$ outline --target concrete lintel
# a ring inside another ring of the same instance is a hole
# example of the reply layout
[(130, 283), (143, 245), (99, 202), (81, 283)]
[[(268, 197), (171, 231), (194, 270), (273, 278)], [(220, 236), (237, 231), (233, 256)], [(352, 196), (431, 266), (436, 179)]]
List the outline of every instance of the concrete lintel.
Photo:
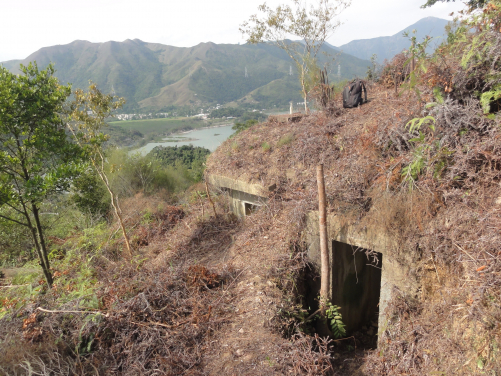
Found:
[(336, 215), (330, 215), (328, 218), (329, 232), (331, 239), (358, 247), (378, 252), (384, 255), (388, 252), (388, 249), (397, 247), (396, 242), (392, 241), (382, 230), (375, 227), (367, 227), (361, 228), (342, 219), (342, 216)]
[(221, 188), (225, 188), (242, 192), (257, 196), (264, 197), (268, 197), (269, 191), (273, 190), (273, 186), (266, 188), (260, 184), (256, 184), (248, 183), (243, 181), (220, 175), (209, 174), (208, 179), (209, 183), (216, 186)]
[[(368, 228), (361, 228), (346, 220), (341, 215), (329, 214), (327, 220), (329, 242), (333, 240), (349, 244), (353, 246), (375, 251), (384, 255), (388, 253), (388, 250), (398, 247), (397, 243), (391, 239), (382, 231), (376, 227)], [(309, 255), (311, 260), (315, 263), (320, 262), (318, 238), (318, 211), (311, 211), (308, 215), (307, 222), (307, 226), (305, 234), (307, 243), (310, 245)]]

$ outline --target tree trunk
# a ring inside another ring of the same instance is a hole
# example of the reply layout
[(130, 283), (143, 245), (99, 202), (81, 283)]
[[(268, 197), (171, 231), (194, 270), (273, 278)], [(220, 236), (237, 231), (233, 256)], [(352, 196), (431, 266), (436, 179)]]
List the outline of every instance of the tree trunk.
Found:
[[(132, 251), (127, 233), (125, 227), (121, 214), (121, 210), (119, 206), (118, 199), (111, 188), (107, 177), (104, 171), (104, 165), (105, 159), (99, 146), (95, 146), (94, 153), (90, 158), (92, 164), (95, 170), (105, 185), (111, 197), (111, 203), (113, 207), (123, 234), (124, 239), (129, 256), (132, 257)], [(81, 142), (78, 138), (75, 130), (70, 125), (70, 129), (78, 143), (81, 147)], [(97, 160), (98, 156), (100, 160), (100, 164)]]
[(129, 253), (129, 257), (132, 257), (132, 251), (127, 233), (125, 227), (121, 214), (121, 210), (118, 201), (118, 197), (114, 193), (110, 185), (106, 175), (104, 171), (104, 157), (100, 151), (96, 151), (101, 160), (101, 168), (99, 168), (95, 159), (96, 158), (91, 158), (92, 163), (96, 171), (101, 179), (105, 185), (111, 197), (111, 203), (117, 217), (119, 224), (120, 225), (128, 253)]
[(99, 171), (97, 172), (105, 184), (109, 193), (111, 197), (111, 203), (117, 217), (119, 224), (121, 228), (125, 243), (126, 243), (126, 247), (130, 257), (132, 257), (132, 251), (129, 240), (121, 214), (121, 210), (119, 206), (118, 199), (111, 188), (107, 180), (103, 176), (105, 172)]
[(306, 114), (308, 114), (307, 99), (307, 92), (305, 88), (306, 82), (305, 84), (304, 74), (306, 73), (303, 73), (302, 83), (303, 95), (305, 111)]
[(30, 225), (31, 226), (28, 226), (32, 234), (32, 236), (34, 241), (37, 254), (41, 266), (45, 277), (49, 287), (52, 287), (52, 276), (50, 272), (50, 268), (47, 267), (44, 260), (38, 239), (38, 237), (36, 229)]
[(36, 233), (34, 228), (32, 229), (33, 235), (36, 240), (38, 234), (38, 242), (39, 256), (44, 274), (46, 278), (49, 287), (52, 288), (53, 282), (52, 274), (51, 274), (49, 261), (48, 258), (48, 253), (39, 216), (39, 210), (36, 205), (32, 203), (32, 210), (35, 221), (36, 227)]
[(414, 50), (415, 46), (415, 42), (413, 39), (412, 44), (412, 50), (411, 59), (411, 63), (410, 70), (411, 68), (411, 73), (413, 73), (415, 69), (415, 57)]
[(130, 257), (132, 257), (132, 251), (129, 240), (121, 214), (121, 210), (119, 206), (117, 197), (112, 192), (110, 189), (110, 193), (112, 196), (112, 204), (119, 221), (122, 232), (126, 245), (128, 252)]

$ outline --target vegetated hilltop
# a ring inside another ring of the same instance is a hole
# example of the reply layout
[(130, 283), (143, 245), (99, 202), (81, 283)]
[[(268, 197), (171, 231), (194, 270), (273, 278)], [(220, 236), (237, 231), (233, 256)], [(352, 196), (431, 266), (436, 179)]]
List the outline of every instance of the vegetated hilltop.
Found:
[[(377, 54), (379, 63), (383, 63), (385, 60), (389, 60), (402, 51), (409, 48), (410, 43), (408, 38), (402, 34), (407, 33), (411, 36), (416, 36), (417, 40), (421, 40), (428, 36), (434, 38), (427, 52), (432, 52), (435, 47), (444, 42), (444, 37), (446, 36), (445, 27), (449, 21), (434, 17), (427, 17), (420, 20), (414, 24), (407, 27), (394, 35), (367, 39), (357, 40), (352, 41), (337, 48), (345, 53), (355, 56), (361, 59), (369, 60), (373, 54)], [(416, 33), (412, 34), (415, 29)]]
[[(497, 372), (500, 368), (500, 239), (499, 182), (501, 178), (499, 94), (500, 89), (501, 5), (498, 0), (476, 19), (458, 29), (432, 59), (420, 55), (418, 67), (427, 67), (402, 78), (404, 56), (397, 57), (385, 69), (379, 83), (368, 85), (370, 102), (357, 109), (343, 110), (337, 97), (321, 111), (294, 123), (269, 122), (253, 126), (224, 143), (207, 161), (208, 171), (262, 184), (275, 183), (266, 206), (241, 220), (230, 214), (225, 195), (195, 185), (183, 199), (184, 205), (170, 206), (158, 197), (130, 196), (122, 207), (134, 249), (134, 258), (123, 260), (123, 241), (116, 235), (117, 223), (103, 224), (51, 240), (55, 288), (48, 290), (35, 274), (2, 291), (0, 330), (0, 365), (3, 373), (112, 374), (331, 375), (420, 375), (427, 374), (470, 375)], [(309, 267), (301, 232), (306, 213), (317, 208), (315, 166), (324, 162), (330, 211), (342, 214), (360, 228), (375, 222), (401, 246), (387, 256), (402, 259), (406, 251), (417, 258), (414, 270), (423, 287), (418, 296), (411, 296), (405, 291), (395, 291), (389, 307), (389, 324), (381, 329), (380, 348), (365, 352), (361, 338), (350, 338), (346, 345), (319, 338), (312, 330), (310, 313), (301, 300), (303, 281), (318, 278)], [(416, 117), (424, 120), (416, 123), (406, 124)], [(396, 77), (399, 96), (394, 92)]]
[[(112, 92), (127, 99), (126, 109), (140, 108), (159, 109), (172, 105), (182, 106), (197, 103), (226, 103), (238, 100), (250, 94), (252, 100), (263, 103), (286, 104), (293, 100), (301, 101), (300, 89), (294, 65), (283, 51), (273, 45), (240, 45), (204, 43), (188, 48), (182, 48), (153, 43), (149, 43), (136, 39), (122, 42), (93, 43), (85, 41), (75, 41), (69, 44), (43, 48), (20, 61), (8, 61), (8, 68), (15, 71), (19, 63), (26, 64), (31, 61), (36, 61), (41, 68), (51, 62), (55, 63), (56, 75), (62, 82), (72, 82), (75, 88), (86, 88), (90, 79), (106, 92)], [(369, 62), (333, 50), (326, 45), (322, 50), (336, 58), (336, 64), (341, 64), (341, 80), (364, 75)], [(336, 79), (337, 65), (333, 71), (332, 82)], [(282, 91), (283, 81), (290, 90)], [(291, 64), (294, 76), (289, 76)], [(258, 90), (262, 87), (267, 87), (263, 92)], [(244, 74), (247, 67), (247, 78)]]
[(501, 282), (500, 227), (501, 137), (500, 133), (501, 69), (499, 54), (501, 50), (501, 4), (497, 1), (489, 4), (482, 14), (478, 14), (449, 35), (449, 44), (442, 45), (432, 58), (420, 55), (417, 70), (410, 73), (410, 81), (398, 82), (399, 94), (395, 94), (394, 72), (402, 72), (405, 57), (397, 56), (385, 69), (379, 84), (368, 85), (370, 102), (356, 109), (342, 109), (340, 97), (323, 111), (293, 123), (270, 122), (257, 125), (226, 141), (210, 158), (207, 164), (210, 173), (276, 188), (270, 194), (271, 206), (275, 208), (279, 201), (282, 210), (290, 210), (296, 221), (301, 220), (305, 212), (317, 208), (316, 165), (324, 164), (329, 211), (343, 216), (346, 221), (361, 229), (376, 225), (400, 246), (384, 257), (405, 260), (410, 254), (416, 261), (412, 273), (421, 283), (421, 291), (415, 296), (405, 291), (395, 291), (386, 313), (390, 320), (384, 328), (380, 328), (379, 348), (365, 356), (364, 373), (380, 375), (420, 375), (433, 373), (463, 375), (498, 372), (501, 367), (500, 358)]

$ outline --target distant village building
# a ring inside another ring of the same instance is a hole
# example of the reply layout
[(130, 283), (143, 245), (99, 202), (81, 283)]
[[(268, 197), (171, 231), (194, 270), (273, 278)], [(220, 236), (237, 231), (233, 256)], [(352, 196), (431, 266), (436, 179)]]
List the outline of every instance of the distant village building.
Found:
[(208, 120), (207, 119), (209, 115), (210, 114), (205, 114), (201, 113), (201, 114), (194, 115), (193, 117), (200, 118), (204, 120)]

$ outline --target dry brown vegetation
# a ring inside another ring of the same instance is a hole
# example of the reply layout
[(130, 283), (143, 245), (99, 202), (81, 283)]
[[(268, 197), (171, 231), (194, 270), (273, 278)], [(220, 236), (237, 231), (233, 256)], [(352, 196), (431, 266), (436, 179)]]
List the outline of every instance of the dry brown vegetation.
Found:
[[(157, 199), (140, 195), (126, 201), (122, 208), (135, 245), (136, 257), (132, 260), (120, 260), (120, 241), (105, 243), (103, 251), (94, 256), (92, 265), (99, 281), (96, 293), (99, 303), (97, 310), (83, 308), (81, 299), (58, 305), (58, 276), (56, 272), (56, 288), (0, 320), (0, 338), (3, 350), (0, 354), (0, 374), (15, 374), (65, 375), (69, 374), (172, 375), (244, 374), (249, 375), (287, 374), (300, 375), (334, 374), (330, 340), (295, 333), (295, 313), (301, 310), (295, 291), (295, 282), (306, 266), (299, 238), (300, 223), (292, 217), (300, 208), (283, 208), (280, 200), (245, 220), (245, 224), (227, 211), (225, 195), (216, 196), (216, 216), (210, 203), (196, 185), (187, 196), (189, 203), (183, 207), (166, 205)], [(147, 213), (148, 223), (143, 222)]]
[[(216, 212), (204, 195), (204, 188), (196, 187), (187, 194), (187, 204), (175, 207), (138, 195), (123, 206), (135, 248), (134, 260), (120, 260), (120, 243), (107, 240), (93, 262), (98, 282), (99, 312), (67, 312), (85, 310), (77, 300), (57, 306), (57, 291), (48, 291), (35, 302), (0, 319), (0, 372), (10, 374), (33, 374), (200, 375), (358, 375), (422, 375), (427, 374), (448, 375), (499, 374), (501, 334), (501, 253), (499, 249), (501, 224), (501, 153), (500, 116), (485, 116), (475, 91), (484, 92), (499, 84), (490, 74), (499, 67), (500, 27), (486, 34), (491, 47), (483, 49), (485, 62), (461, 66), (458, 49), (467, 49), (459, 43), (444, 49), (419, 78), (420, 96), (401, 87), (396, 96), (391, 73), (403, 70), (402, 55), (388, 65), (381, 84), (368, 84), (369, 102), (356, 109), (341, 109), (340, 97), (326, 105), (328, 110), (285, 123), (271, 122), (256, 125), (225, 142), (208, 160), (208, 173), (223, 175), (273, 188), (266, 206), (242, 220), (229, 213), (224, 194), (214, 195)], [(350, 349), (297, 329), (312, 330), (303, 321), (309, 314), (303, 305), (301, 281), (316, 276), (307, 260), (301, 234), (307, 212), (317, 207), (315, 167), (323, 162), (330, 212), (341, 213), (359, 228), (375, 224), (399, 245), (387, 255), (398, 260), (415, 259), (412, 272), (422, 285), (418, 295), (396, 290), (386, 312), (389, 322), (380, 331), (380, 347), (376, 350)], [(435, 118), (434, 129), (426, 123), (421, 126), (422, 135), (409, 131), (408, 121), (425, 116)], [(439, 101), (432, 89), (438, 89), (444, 100)], [(149, 208), (148, 221), (144, 221), (144, 208)], [(490, 108), (493, 115), (497, 110), (495, 101)], [(423, 105), (435, 100), (433, 108)], [(39, 311), (38, 306), (55, 312)]]
[[(386, 313), (391, 319), (380, 334), (380, 348), (365, 357), (365, 373), (385, 375), (460, 374), (495, 373), (500, 370), (499, 349), (501, 342), (501, 254), (499, 250), (501, 222), (500, 212), (501, 154), (500, 120), (495, 102), (491, 107), (491, 116), (484, 115), (478, 96), (472, 90), (490, 91), (498, 81), (486, 80), (486, 75), (498, 70), (501, 33), (496, 28), (487, 34), (492, 47), (484, 49), (486, 63), (473, 62), (464, 68), (458, 57), (463, 46), (453, 45), (442, 49), (437, 58), (428, 62), (428, 71), (419, 75), (420, 98), (413, 90), (401, 88), (396, 96), (391, 77), (369, 87), (369, 102), (358, 109), (342, 109), (339, 97), (335, 111), (316, 113), (297, 122), (281, 123), (268, 122), (255, 126), (221, 146), (208, 162), (208, 172), (267, 186), (277, 186), (272, 195), (287, 207), (301, 207), (310, 210), (316, 207), (315, 166), (323, 162), (330, 211), (344, 214), (360, 227), (376, 224), (400, 245), (390, 257), (405, 259), (404, 253), (411, 253), (416, 261), (412, 271), (423, 287), (415, 297), (406, 291), (394, 291), (394, 298)], [(407, 124), (411, 119), (432, 116), (435, 120), (434, 129), (425, 122), (419, 131), (410, 132)], [(393, 62), (397, 67), (388, 66), (386, 72), (399, 71), (403, 64), (400, 56)], [(293, 142), (281, 146), (280, 139), (286, 134), (293, 135)], [(266, 142), (272, 147), (266, 154), (258, 146)], [(436, 101), (433, 89), (439, 90), (444, 101)], [(433, 101), (435, 106), (427, 108), (423, 104)], [(230, 148), (230, 142), (239, 146)]]

